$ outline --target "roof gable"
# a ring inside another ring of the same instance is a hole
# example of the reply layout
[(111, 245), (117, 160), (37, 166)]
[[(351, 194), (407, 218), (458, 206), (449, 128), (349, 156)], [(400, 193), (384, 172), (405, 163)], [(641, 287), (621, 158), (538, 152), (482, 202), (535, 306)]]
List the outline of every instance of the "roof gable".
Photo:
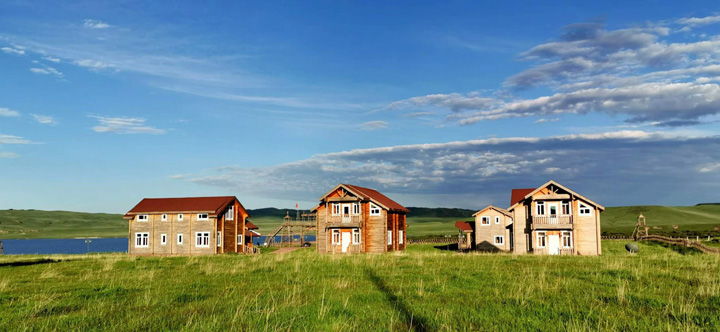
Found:
[(512, 210), (518, 203), (528, 197), (533, 195), (539, 191), (551, 185), (553, 185), (570, 193), (584, 201), (590, 204), (595, 206), (602, 211), (602, 210), (606, 209), (603, 206), (585, 197), (562, 185), (553, 180), (551, 180), (546, 183), (532, 190), (520, 198), (516, 201), (515, 199), (516, 191), (518, 196), (527, 189), (513, 189), (513, 201), (510, 208), (507, 210)]
[(457, 228), (464, 232), (471, 232), (473, 231), (472, 227), (471, 222), (465, 221), (456, 221), (455, 226)]
[(173, 198), (145, 198), (129, 211), (126, 215), (131, 215), (143, 213), (164, 212), (206, 212), (213, 215), (217, 215), (229, 205), (238, 199), (234, 196), (219, 196), (217, 197), (195, 197)]
[(512, 189), (511, 196), (511, 200), (510, 205), (512, 206), (518, 203), (523, 200), (524, 200), (527, 195), (535, 190), (535, 188), (528, 188), (524, 189)]
[(408, 209), (396, 202), (379, 192), (373, 189), (347, 184), (339, 184), (320, 198), (321, 201), (340, 188), (344, 188), (352, 194), (363, 200), (369, 200), (387, 210), (394, 211), (398, 211), (407, 213), (411, 212)]
[(472, 215), (474, 217), (490, 209), (494, 210), (508, 217), (512, 217), (512, 216), (509, 211), (506, 210), (501, 208), (495, 207), (491, 205), (481, 210)]

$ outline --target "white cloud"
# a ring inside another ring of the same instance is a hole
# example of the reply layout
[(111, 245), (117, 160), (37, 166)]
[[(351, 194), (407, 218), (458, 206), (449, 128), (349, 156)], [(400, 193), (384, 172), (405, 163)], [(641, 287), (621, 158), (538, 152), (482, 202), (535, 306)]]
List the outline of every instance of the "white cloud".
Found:
[(78, 66), (87, 68), (93, 70), (101, 70), (111, 68), (114, 66), (100, 61), (87, 59), (82, 59), (84, 60), (80, 60), (74, 61), (74, 64), (78, 65)]
[(19, 144), (31, 144), (32, 142), (21, 137), (17, 136), (4, 134), (0, 134), (0, 145)]
[(708, 164), (704, 166), (699, 169), (699, 172), (703, 173), (707, 173), (716, 171), (720, 170), (720, 163), (711, 163), (713, 164)]
[(35, 67), (36, 68), (30, 68), (30, 71), (36, 74), (47, 75), (54, 75), (54, 76), (62, 78), (63, 77), (63, 73), (59, 71), (54, 68), (50, 67), (39, 68)]
[(382, 129), (384, 129), (388, 127), (388, 123), (385, 121), (370, 121), (361, 124), (360, 127), (361, 130), (372, 131)]
[(699, 18), (697, 17), (685, 18), (677, 19), (676, 23), (689, 26), (690, 27), (694, 27), (712, 24), (720, 23), (720, 15), (716, 15), (714, 16), (708, 16)]
[(31, 115), (35, 121), (41, 124), (53, 125), (57, 124), (56, 120), (51, 116), (45, 115), (31, 114)]
[(88, 19), (87, 18), (84, 22), (83, 26), (86, 28), (93, 29), (106, 29), (111, 27), (112, 26), (105, 22)]
[(7, 108), (0, 108), (0, 116), (7, 117), (16, 117), (20, 116), (20, 113), (17, 111)]
[(537, 124), (551, 122), (555, 122), (559, 120), (558, 118), (542, 118), (535, 121), (533, 122)]
[(23, 49), (10, 47), (2, 47), (0, 50), (4, 52), (4, 53), (18, 55), (24, 55), (25, 53), (25, 51)]
[(56, 63), (58, 63), (62, 60), (61, 59), (49, 56), (44, 57), (41, 59), (45, 59), (44, 60)]
[(0, 159), (3, 158), (15, 158), (19, 157), (19, 154), (11, 152), (0, 152)]
[(98, 125), (91, 127), (93, 131), (101, 133), (132, 134), (162, 134), (167, 132), (163, 129), (156, 128), (145, 125), (146, 120), (142, 118), (114, 117), (107, 117), (90, 115), (92, 116), (89, 116), (98, 120)]
[(388, 108), (393, 109), (397, 109), (418, 107), (427, 106), (447, 108), (457, 112), (468, 109), (478, 109), (492, 106), (498, 102), (498, 100), (494, 98), (483, 97), (476, 93), (471, 93), (467, 95), (463, 95), (456, 93), (451, 94), (437, 94), (415, 97), (391, 103)]
[[(663, 186), (705, 186), (720, 183), (720, 173), (687, 172), (699, 165), (720, 165), (720, 137), (694, 136), (680, 136), (664, 132), (618, 131), (541, 138), (537, 137), (516, 137), (370, 148), (315, 155), (307, 159), (264, 168), (226, 167), (189, 176), (183, 176), (181, 180), (285, 199), (312, 199), (338, 183), (352, 183), (372, 187), (389, 194), (411, 195), (420, 192), (424, 195), (438, 195), (453, 194), (457, 197), (492, 196), (491, 200), (479, 202), (477, 208), (490, 204), (506, 205), (510, 189), (538, 185), (553, 178), (606, 205), (637, 203), (627, 201), (638, 197), (649, 198), (641, 193), (660, 191)], [(710, 197), (714, 191), (697, 190)], [(674, 194), (663, 191), (666, 199)], [(688, 201), (682, 193), (676, 197)], [(450, 201), (437, 204), (454, 204)], [(693, 197), (699, 201), (707, 198)]]

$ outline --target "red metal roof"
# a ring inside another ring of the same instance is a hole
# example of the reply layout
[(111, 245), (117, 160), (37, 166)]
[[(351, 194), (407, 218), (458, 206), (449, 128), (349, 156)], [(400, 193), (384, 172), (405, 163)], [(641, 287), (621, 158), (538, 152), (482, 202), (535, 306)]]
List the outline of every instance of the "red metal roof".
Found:
[(253, 230), (259, 229), (258, 226), (254, 225), (252, 222), (248, 221), (245, 224), (248, 229)]
[(537, 188), (531, 188), (527, 189), (512, 189), (510, 206), (511, 206), (521, 201), (530, 193), (536, 189)]
[(363, 199), (368, 199), (376, 202), (386, 207), (392, 211), (399, 211), (407, 213), (411, 211), (389, 198), (377, 191), (373, 189), (352, 185), (346, 184), (342, 184), (352, 191), (364, 196)]
[(141, 213), (162, 212), (207, 212), (214, 215), (218, 214), (236, 199), (238, 199), (234, 196), (222, 196), (218, 197), (196, 197), (174, 198), (146, 198), (141, 201), (125, 215), (132, 215)]
[(455, 226), (456, 227), (461, 230), (465, 232), (469, 232), (473, 231), (472, 227), (471, 222), (465, 221), (456, 221)]

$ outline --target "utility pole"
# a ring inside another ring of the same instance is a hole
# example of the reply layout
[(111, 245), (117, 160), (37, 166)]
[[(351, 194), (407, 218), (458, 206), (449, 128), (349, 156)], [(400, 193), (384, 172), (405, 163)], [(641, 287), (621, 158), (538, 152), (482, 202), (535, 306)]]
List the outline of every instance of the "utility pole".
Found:
[(87, 250), (86, 253), (89, 253), (90, 251), (90, 243), (93, 241), (89, 239), (85, 239), (86, 249)]

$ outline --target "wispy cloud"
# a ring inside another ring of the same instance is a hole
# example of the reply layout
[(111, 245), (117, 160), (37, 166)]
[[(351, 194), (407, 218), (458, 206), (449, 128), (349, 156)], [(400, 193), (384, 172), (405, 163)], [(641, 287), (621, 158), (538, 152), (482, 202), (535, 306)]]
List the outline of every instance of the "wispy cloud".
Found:
[(388, 122), (384, 121), (370, 121), (361, 124), (360, 127), (361, 130), (370, 131), (378, 130), (387, 128), (388, 126)]
[(92, 130), (99, 133), (133, 134), (165, 134), (165, 130), (145, 125), (146, 119), (142, 118), (116, 117), (107, 117), (91, 115), (89, 116), (98, 120), (98, 125), (92, 127)]
[(20, 113), (17, 111), (7, 108), (0, 108), (0, 116), (7, 117), (16, 117), (20, 116)]
[(676, 23), (690, 27), (695, 27), (713, 24), (720, 23), (720, 15), (714, 15), (712, 16), (698, 17), (682, 18), (677, 20)]
[(31, 144), (32, 142), (28, 140), (18, 136), (4, 134), (0, 134), (0, 145), (19, 144)]
[(30, 71), (36, 74), (47, 75), (53, 75), (57, 77), (62, 78), (63, 77), (63, 73), (51, 67), (45, 67), (41, 68), (33, 67), (35, 68), (30, 68)]
[(84, 22), (83, 26), (86, 28), (93, 29), (106, 29), (112, 27), (108, 23), (101, 21), (86, 19)]
[(61, 61), (61, 59), (49, 56), (46, 56), (42, 58), (44, 60), (56, 63), (60, 63)]
[(0, 158), (15, 158), (19, 157), (19, 154), (11, 152), (0, 152)]
[(114, 66), (100, 61), (87, 59), (82, 60), (73, 61), (75, 62), (73, 63), (81, 67), (87, 68), (93, 70), (101, 70), (111, 68)]
[(8, 54), (19, 55), (23, 55), (25, 54), (25, 50), (19, 48), (7, 47), (4, 47), (0, 48), (1, 51)]
[(537, 124), (538, 124), (550, 122), (555, 122), (559, 120), (558, 118), (542, 118), (535, 121), (533, 122)]
[(55, 125), (58, 123), (57, 122), (52, 116), (46, 115), (31, 114), (31, 115), (35, 121), (41, 124), (51, 125)]

